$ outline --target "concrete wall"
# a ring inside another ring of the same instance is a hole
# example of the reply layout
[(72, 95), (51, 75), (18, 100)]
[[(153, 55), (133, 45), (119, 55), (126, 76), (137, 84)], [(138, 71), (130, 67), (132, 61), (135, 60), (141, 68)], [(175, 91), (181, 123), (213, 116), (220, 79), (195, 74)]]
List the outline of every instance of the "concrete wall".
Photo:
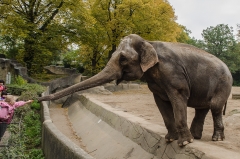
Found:
[(70, 75), (66, 77), (56, 79), (50, 82), (44, 84), (44, 83), (41, 84), (49, 86), (49, 89), (51, 93), (52, 93), (56, 92), (65, 88), (73, 85), (80, 82), (81, 80), (81, 76), (83, 75), (79, 74), (74, 74)]
[[(45, 101), (41, 103), (42, 105), (41, 115), (43, 124), (42, 125), (42, 148), (44, 155), (46, 159), (93, 159), (93, 157), (88, 154), (74, 143), (68, 138), (59, 131), (53, 123), (50, 117), (48, 106), (51, 102)], [(47, 94), (47, 92), (46, 91), (43, 95)]]
[[(117, 154), (123, 150), (117, 148), (119, 146), (129, 148), (131, 155), (142, 153), (144, 155), (153, 154), (152, 159), (219, 159), (231, 157), (232, 158), (237, 159), (240, 154), (230, 150), (196, 140), (192, 143), (184, 147), (179, 147), (176, 141), (170, 143), (166, 143), (164, 137), (167, 132), (165, 128), (159, 125), (150, 123), (143, 119), (127, 113), (116, 110), (110, 106), (102, 103), (92, 98), (75, 93), (69, 98), (71, 99), (68, 105), (69, 118), (71, 121), (75, 131), (81, 138), (83, 142), (95, 151), (94, 152), (97, 159), (106, 159), (102, 155), (107, 156), (107, 153), (112, 153), (112, 155), (118, 158), (121, 154)], [(88, 154), (78, 147), (67, 138), (56, 128), (52, 122), (48, 112), (47, 102), (43, 102), (43, 114), (44, 118), (43, 127), (43, 149), (47, 159), (52, 159), (64, 157), (77, 159), (80, 158), (92, 158), (92, 156), (86, 155)], [(121, 142), (126, 138), (130, 139), (132, 143), (121, 146)], [(115, 138), (117, 142), (117, 146), (108, 140), (108, 138)], [(133, 143), (140, 146), (142, 150), (132, 144)], [(101, 132), (106, 132), (102, 137)], [(119, 132), (123, 136), (119, 137)], [(92, 124), (90, 120), (94, 120)], [(133, 145), (132, 149), (129, 145)], [(88, 149), (89, 147), (84, 147)]]
[(51, 65), (49, 66), (43, 67), (51, 73), (56, 74), (77, 74), (78, 73), (76, 69), (64, 68), (63, 66), (59, 66)]
[(14, 60), (12, 60), (4, 58), (0, 58), (0, 79), (4, 79), (2, 80), (6, 81), (6, 76), (8, 72), (10, 72), (12, 76), (20, 75), (21, 76), (30, 83), (35, 83), (35, 80), (29, 77), (28, 78), (27, 71), (26, 67), (24, 67), (20, 64), (18, 63)]
[[(27, 68), (22, 66), (22, 65), (15, 60), (8, 59), (4, 58), (0, 58), (0, 79), (6, 81), (6, 76), (9, 71), (13, 77), (14, 76), (20, 75), (21, 76), (30, 83), (36, 83), (36, 80), (28, 76), (27, 72)], [(76, 70), (77, 69), (70, 69), (58, 66), (47, 66), (46, 69), (48, 69), (51, 73), (60, 74), (68, 74), (72, 76), (73, 75), (79, 75)], [(57, 85), (64, 86), (68, 86), (72, 84), (66, 81), (69, 81), (67, 80), (62, 80), (59, 82), (64, 81), (66, 84), (61, 85), (63, 84), (61, 83)], [(49, 83), (41, 83), (39, 84), (48, 85), (52, 85)], [(57, 84), (57, 82), (52, 82), (54, 83)], [(72, 77), (68, 77), (66, 78), (70, 78)], [(80, 81), (79, 79), (78, 83)]]
[[(42, 148), (46, 159), (92, 159), (93, 157), (89, 155), (83, 150), (75, 144), (59, 131), (53, 123), (50, 117), (48, 106), (50, 105), (50, 101), (45, 101), (41, 103), (42, 105), (41, 115), (42, 119)], [(49, 94), (49, 92), (53, 92), (54, 91), (63, 89), (68, 86), (77, 83), (81, 81), (81, 75), (77, 74), (79, 75), (72, 75), (71, 77), (59, 79), (55, 80), (50, 83), (48, 83), (49, 86), (47, 91), (42, 94), (43, 96)], [(118, 90), (129, 89), (133, 88), (137, 89), (140, 87), (135, 85), (132, 87), (128, 85), (130, 84), (120, 84), (116, 89), (114, 84), (107, 85), (110, 90)], [(97, 87), (81, 92), (109, 93), (112, 93), (108, 91), (102, 86), (98, 87)], [(56, 102), (62, 103), (66, 101), (69, 96), (60, 99)], [(70, 103), (80, 99), (73, 97), (75, 98), (71, 98)]]
[[(110, 106), (102, 103), (92, 98), (88, 98), (87, 96), (83, 96), (75, 97), (79, 99), (86, 109), (103, 121), (119, 132), (125, 137), (129, 138), (133, 142), (142, 147), (142, 149), (149, 153), (154, 155), (154, 158), (159, 159), (197, 159), (195, 158), (202, 159), (206, 159), (208, 158), (205, 153), (195, 148), (191, 147), (191, 144), (186, 146), (183, 148), (178, 146), (177, 142), (175, 141), (171, 143), (166, 143), (164, 137), (166, 133), (166, 128), (159, 125), (150, 123), (142, 118), (123, 112), (114, 109)], [(95, 133), (88, 130), (88, 136), (91, 136), (91, 133)], [(91, 140), (96, 140), (93, 135)], [(75, 113), (79, 113), (76, 110)], [(71, 116), (68, 117), (71, 119)]]
[[(69, 117), (72, 123), (77, 134), (81, 134), (80, 136), (85, 144), (89, 146), (89, 145), (93, 144), (93, 146), (99, 145), (99, 148), (92, 148), (96, 149), (95, 154), (99, 154), (101, 156), (95, 157), (100, 159), (105, 158), (101, 155), (105, 155), (108, 153), (112, 153), (107, 151), (108, 150), (114, 151), (115, 156), (111, 156), (113, 157), (121, 158), (117, 151), (113, 147), (111, 142), (109, 142), (107, 137), (109, 135), (116, 140), (118, 140), (115, 133), (111, 132), (117, 131), (122, 134), (121, 141), (127, 138), (137, 145), (138, 145), (142, 148), (141, 153), (144, 151), (150, 154), (152, 154), (154, 159), (216, 159), (229, 158), (230, 155), (232, 159), (238, 159), (240, 154), (236, 152), (217, 146), (212, 143), (203, 142), (200, 140), (196, 140), (192, 143), (183, 147), (179, 147), (176, 141), (169, 143), (165, 143), (165, 136), (167, 132), (165, 127), (155, 124), (149, 122), (141, 118), (128, 113), (117, 110), (106, 104), (100, 102), (92, 98), (90, 98), (85, 95), (74, 94), (71, 98), (73, 102), (70, 104), (68, 109), (69, 113)], [(134, 147), (131, 152), (133, 157), (134, 152), (138, 154), (140, 150)], [(87, 123), (94, 118), (94, 121), (92, 125)], [(91, 113), (83, 112), (84, 109), (88, 110)], [(102, 137), (100, 132), (106, 132), (109, 134), (104, 133)], [(96, 151), (101, 151), (102, 149), (104, 153), (98, 152)], [(131, 144), (126, 144), (125, 147), (127, 147)], [(100, 130), (96, 131), (96, 128), (100, 128)], [(77, 109), (71, 107), (80, 107)], [(114, 131), (108, 128), (110, 126)], [(103, 145), (106, 148), (104, 152)], [(121, 146), (121, 142), (117, 143)], [(84, 148), (88, 148), (87, 146)]]

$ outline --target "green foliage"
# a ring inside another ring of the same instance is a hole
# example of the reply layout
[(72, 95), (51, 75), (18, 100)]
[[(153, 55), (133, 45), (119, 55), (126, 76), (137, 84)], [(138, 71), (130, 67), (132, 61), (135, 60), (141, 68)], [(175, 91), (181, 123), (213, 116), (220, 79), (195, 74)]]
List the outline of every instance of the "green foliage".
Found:
[(73, 67), (78, 68), (79, 71), (83, 71), (82, 63), (89, 74), (96, 74), (106, 64), (119, 43), (121, 38), (131, 33), (135, 33), (149, 40), (176, 41), (186, 41), (187, 35), (183, 27), (179, 25), (175, 22), (176, 18), (172, 7), (167, 1), (161, 0), (139, 0), (123, 1), (101, 0), (95, 0), (77, 1), (73, 0), (59, 1), (51, 1), (49, 0), (36, 2), (34, 1), (21, 1), (13, 0), (0, 4), (0, 12), (2, 18), (0, 22), (0, 36), (2, 39), (0, 42), (5, 47), (2, 47), (3, 51), (10, 57), (15, 59), (27, 67), (30, 76), (43, 72), (43, 67), (59, 59), (59, 55), (68, 52), (70, 45), (74, 43), (80, 46), (76, 58), (81, 57), (80, 63), (72, 65), (72, 62), (67, 58), (64, 59), (64, 64)]
[(26, 114), (23, 119), (24, 120), (23, 131), (24, 135), (23, 137), (25, 140), (26, 147), (27, 149), (31, 149), (33, 147), (40, 147), (41, 139), (41, 122), (39, 122), (40, 120), (40, 115), (32, 110), (30, 112), (26, 113)]
[(240, 42), (240, 24), (237, 24), (237, 36), (238, 40), (237, 38), (238, 42)]
[(203, 31), (202, 35), (204, 40), (198, 40), (194, 38), (191, 39), (186, 42), (188, 43), (204, 50), (214, 55), (223, 61), (229, 68), (231, 72), (232, 73), (236, 73), (235, 72), (240, 70), (239, 66), (240, 64), (240, 44), (235, 40), (232, 28), (227, 25), (221, 24), (218, 25), (214, 27), (212, 26), (204, 30)]
[(59, 53), (65, 50), (67, 50), (67, 46), (73, 42), (78, 40), (79, 35), (82, 24), (84, 20), (85, 12), (82, 1), (69, 0), (63, 1), (53, 1), (49, 0), (43, 1), (23, 1), (14, 0), (10, 1), (7, 1), (3, 3), (0, 3), (0, 12), (2, 18), (0, 22), (0, 35), (3, 37), (9, 37), (12, 41), (16, 42), (14, 45), (5, 43), (8, 47), (4, 51), (9, 55), (8, 57), (12, 56), (11, 51), (13, 47), (16, 51), (13, 58), (17, 60), (27, 67), (29, 74), (35, 74), (43, 71), (43, 66), (49, 65), (53, 61), (57, 58)]
[(24, 78), (23, 80), (23, 77), (19, 76), (16, 76), (13, 80), (13, 82), (11, 83), (16, 84), (20, 86), (27, 84), (27, 82)]
[(182, 30), (178, 36), (177, 37), (177, 42), (184, 43), (188, 43), (192, 40), (191, 39), (189, 35), (190, 35), (191, 31), (189, 30), (184, 26), (180, 25), (182, 29)]
[(83, 66), (82, 59), (79, 54), (78, 52), (80, 51), (77, 50), (73, 50), (75, 51), (66, 52), (68, 53), (64, 54), (63, 59), (63, 64), (65, 68), (75, 68), (79, 71), (77, 72), (83, 73), (84, 69)]
[(234, 36), (232, 28), (227, 25), (223, 24), (220, 24), (216, 26), (215, 27), (211, 26), (206, 29), (202, 31), (203, 40), (198, 40), (194, 38), (189, 39), (186, 43), (193, 45), (206, 51), (214, 55), (220, 59), (227, 65), (231, 72), (233, 76), (233, 81), (234, 79), (233, 85), (239, 86), (240, 84), (240, 78), (239, 74), (240, 68), (239, 69), (240, 61), (240, 43), (238, 43)]
[(184, 32), (184, 28), (175, 22), (176, 18), (172, 7), (167, 1), (159, 0), (154, 1), (150, 0), (139, 0), (123, 1), (101, 0), (86, 0), (85, 3), (88, 12), (85, 14), (89, 14), (88, 18), (85, 22), (82, 30), (82, 34), (77, 44), (81, 46), (78, 53), (85, 70), (84, 74), (93, 75), (99, 72), (106, 64), (108, 60), (116, 49), (121, 39), (122, 38), (132, 33), (135, 33), (149, 40), (176, 41), (180, 39), (183, 40), (187, 38), (187, 34)]
[(233, 79), (234, 79), (233, 84), (235, 86), (240, 86), (240, 71), (236, 71), (235, 73), (232, 73)]
[(203, 31), (202, 35), (204, 39), (204, 46), (206, 51), (211, 53), (219, 58), (228, 65), (228, 66), (232, 73), (233, 73), (239, 70), (240, 60), (240, 47), (237, 43), (234, 37), (233, 31), (231, 27), (228, 27), (228, 25), (220, 24), (214, 27), (212, 26), (204, 30)]
[(0, 34), (0, 52), (3, 54), (8, 55), (8, 58), (15, 58), (17, 54), (18, 50), (18, 48), (20, 48), (23, 46), (20, 44), (17, 45), (16, 39), (13, 38), (8, 35), (2, 36)]
[(33, 101), (31, 104), (31, 108), (33, 109), (40, 110), (41, 106), (38, 101), (34, 100), (36, 101)]
[(48, 82), (55, 79), (60, 78), (67, 76), (68, 75), (63, 75), (51, 74), (44, 73), (40, 74), (36, 74), (32, 76), (31, 77), (40, 82)]
[[(26, 83), (28, 84), (23, 85), (15, 84), (11, 84), (7, 85), (8, 87), (8, 92), (12, 94), (18, 95), (22, 95), (23, 97), (27, 96), (25, 97), (30, 97), (32, 99), (39, 96), (40, 94), (46, 90), (46, 88), (40, 85), (36, 84)], [(27, 99), (28, 98), (24, 98), (23, 100)]]

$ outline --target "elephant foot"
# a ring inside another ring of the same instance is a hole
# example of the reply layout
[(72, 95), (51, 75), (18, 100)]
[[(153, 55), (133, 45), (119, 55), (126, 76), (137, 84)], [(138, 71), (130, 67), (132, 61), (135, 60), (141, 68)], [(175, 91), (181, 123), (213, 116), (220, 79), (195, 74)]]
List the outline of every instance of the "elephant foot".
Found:
[(169, 132), (165, 137), (166, 142), (171, 142), (178, 139), (178, 133), (176, 132), (169, 133), (171, 132)]
[(191, 133), (195, 140), (196, 139), (201, 139), (202, 135), (202, 133), (203, 129), (200, 127), (191, 127), (190, 130)]
[(180, 146), (184, 146), (188, 144), (193, 142), (194, 138), (193, 140), (193, 137), (190, 132), (188, 128), (183, 128), (185, 129), (179, 129), (178, 132), (179, 136), (178, 141), (178, 145)]
[(214, 131), (214, 133), (212, 137), (212, 141), (223, 141), (225, 138), (224, 132), (220, 130), (216, 131)]

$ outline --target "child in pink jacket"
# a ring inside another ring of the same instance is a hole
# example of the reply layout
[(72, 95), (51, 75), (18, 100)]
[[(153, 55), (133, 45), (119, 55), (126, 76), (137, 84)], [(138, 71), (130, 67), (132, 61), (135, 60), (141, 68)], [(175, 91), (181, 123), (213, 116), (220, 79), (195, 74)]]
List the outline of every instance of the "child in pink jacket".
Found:
[(5, 81), (4, 80), (0, 80), (0, 93), (1, 95), (2, 91), (6, 91), (7, 89), (7, 87), (5, 85)]
[(33, 102), (33, 100), (29, 100), (25, 102), (26, 101), (17, 101), (17, 103), (14, 99), (14, 96), (10, 95), (6, 95), (5, 97), (5, 101), (0, 101), (0, 128), (1, 126), (0, 135), (0, 141), (6, 130), (7, 126), (11, 121), (14, 113), (14, 110), (19, 107), (24, 106), (26, 104)]

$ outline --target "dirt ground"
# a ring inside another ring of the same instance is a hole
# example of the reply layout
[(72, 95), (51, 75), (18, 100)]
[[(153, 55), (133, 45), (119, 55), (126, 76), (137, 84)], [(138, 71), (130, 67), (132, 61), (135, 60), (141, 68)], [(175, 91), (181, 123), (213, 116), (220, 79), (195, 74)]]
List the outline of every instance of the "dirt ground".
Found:
[[(123, 111), (145, 119), (150, 122), (164, 126), (163, 120), (161, 115), (154, 101), (152, 94), (149, 90), (146, 85), (141, 85), (139, 90), (127, 90), (123, 91), (115, 92), (109, 95), (97, 94), (86, 94), (90, 97), (92, 97), (104, 103), (108, 104), (114, 108)], [(215, 142), (211, 141), (213, 130), (213, 122), (211, 112), (209, 112), (205, 120), (203, 135), (201, 141), (206, 142), (210, 144), (217, 145), (230, 150), (239, 152), (240, 148), (240, 100), (232, 99), (232, 95), (231, 93), (227, 104), (226, 115), (223, 117), (225, 129), (225, 140)], [(77, 138), (74, 132), (71, 127), (71, 123), (67, 120), (67, 116), (66, 109), (54, 106), (50, 107), (50, 111), (51, 117), (56, 126), (66, 135), (78, 145), (83, 146), (81, 139)], [(190, 125), (192, 120), (194, 116), (194, 109), (188, 107), (188, 124)], [(232, 93), (240, 93), (240, 87), (233, 87)], [(61, 118), (62, 115), (66, 116)]]

